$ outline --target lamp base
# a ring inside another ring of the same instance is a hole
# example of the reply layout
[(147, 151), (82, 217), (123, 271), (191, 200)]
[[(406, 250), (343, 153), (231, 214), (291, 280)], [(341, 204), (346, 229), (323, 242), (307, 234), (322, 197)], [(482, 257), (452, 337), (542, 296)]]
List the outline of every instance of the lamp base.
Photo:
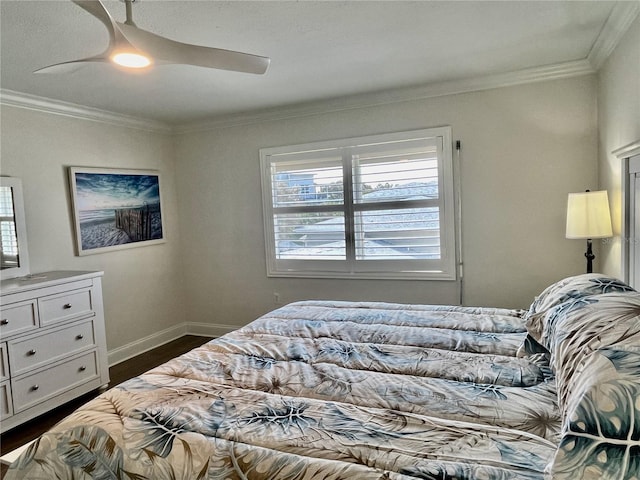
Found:
[(583, 255), (586, 257), (587, 261), (587, 273), (592, 273), (593, 271), (593, 259), (595, 259), (595, 256), (592, 251), (592, 241), (591, 239), (587, 239), (587, 250), (585, 254)]

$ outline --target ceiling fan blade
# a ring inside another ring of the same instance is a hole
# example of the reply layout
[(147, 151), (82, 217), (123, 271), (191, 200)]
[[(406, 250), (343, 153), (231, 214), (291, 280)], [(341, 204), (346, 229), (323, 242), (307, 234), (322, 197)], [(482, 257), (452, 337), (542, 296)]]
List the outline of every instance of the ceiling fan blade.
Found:
[(154, 58), (155, 62), (161, 64), (184, 64), (256, 74), (264, 74), (270, 63), (270, 58), (251, 54), (183, 43), (168, 39), (131, 25), (116, 22), (117, 27), (125, 38), (136, 48)]
[(116, 31), (117, 29), (115, 20), (113, 19), (100, 0), (73, 0), (71, 1), (101, 21), (107, 28), (110, 38), (111, 45), (116, 39)]
[(104, 24), (107, 29), (109, 36), (109, 44), (106, 50), (100, 54), (90, 57), (58, 63), (40, 68), (32, 73), (73, 73), (84, 64), (89, 63), (111, 63), (110, 57), (113, 52), (119, 49), (131, 51), (135, 49), (127, 40), (120, 31), (116, 22), (108, 12), (100, 0), (72, 0), (72, 2), (79, 6), (99, 20)]
[(96, 56), (63, 62), (46, 66), (34, 71), (33, 73), (71, 73), (75, 71), (84, 64), (89, 63), (110, 63), (109, 58), (103, 54)]

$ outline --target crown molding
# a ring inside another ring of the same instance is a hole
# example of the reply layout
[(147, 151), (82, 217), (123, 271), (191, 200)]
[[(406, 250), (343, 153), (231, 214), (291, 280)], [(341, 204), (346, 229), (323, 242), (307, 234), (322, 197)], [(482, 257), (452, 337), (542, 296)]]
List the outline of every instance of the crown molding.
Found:
[(368, 93), (269, 109), (219, 116), (204, 121), (174, 126), (173, 133), (182, 134), (258, 123), (266, 121), (287, 119), (382, 105), (492, 89), (536, 82), (559, 79), (595, 73), (590, 63), (586, 59), (580, 60), (473, 78), (442, 82), (419, 86)]
[(628, 158), (636, 155), (640, 155), (640, 139), (636, 141), (621, 147), (610, 152), (615, 156), (620, 159)]
[(589, 61), (585, 59), (563, 63), (530, 68), (516, 71), (471, 78), (355, 95), (248, 112), (223, 115), (203, 121), (171, 126), (161, 122), (124, 115), (71, 103), (0, 88), (0, 104), (60, 115), (124, 127), (168, 134), (184, 134), (270, 121), (304, 117), (336, 112), (459, 94), (544, 81), (560, 79), (595, 73), (594, 69)]
[(37, 111), (85, 120), (93, 121), (122, 127), (162, 133), (171, 133), (171, 127), (164, 123), (116, 113), (72, 103), (0, 88), (0, 105), (4, 105)]
[(587, 58), (594, 70), (599, 70), (606, 60), (616, 47), (621, 39), (640, 12), (640, 1), (636, 0), (632, 1), (625, 1), (616, 3), (595, 42)]

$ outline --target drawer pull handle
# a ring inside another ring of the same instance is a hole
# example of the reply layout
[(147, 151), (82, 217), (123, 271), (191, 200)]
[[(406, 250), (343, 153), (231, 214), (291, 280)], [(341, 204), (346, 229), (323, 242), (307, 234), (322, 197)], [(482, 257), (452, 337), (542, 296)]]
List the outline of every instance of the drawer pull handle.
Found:
[(3, 319), (1, 320), (0, 321), (0, 325), (6, 325), (10, 322), (9, 321), (8, 319)]
[(73, 306), (69, 303), (68, 303), (64, 305), (63, 308), (64, 309), (71, 309), (72, 307)]
[(80, 366), (79, 368), (79, 372), (80, 370), (81, 372), (86, 370), (86, 366), (82, 365), (84, 366)]
[(37, 353), (35, 349), (32, 349), (27, 352), (27, 354), (30, 356), (32, 356), (36, 354)]
[(84, 335), (83, 334), (79, 334), (76, 336), (76, 340), (80, 340), (84, 338)]
[(36, 384), (31, 387), (31, 391), (36, 391), (40, 388), (39, 385)]

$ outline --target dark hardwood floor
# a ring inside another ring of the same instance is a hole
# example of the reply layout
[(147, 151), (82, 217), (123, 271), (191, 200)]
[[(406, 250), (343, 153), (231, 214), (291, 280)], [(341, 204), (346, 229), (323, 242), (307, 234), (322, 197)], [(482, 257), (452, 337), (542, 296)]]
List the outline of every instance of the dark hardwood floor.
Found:
[[(187, 335), (178, 339), (113, 366), (109, 370), (110, 380), (109, 387), (113, 387), (127, 380), (209, 341), (209, 337)], [(7, 453), (39, 436), (63, 418), (91, 399), (96, 397), (99, 391), (89, 393), (19, 426), (5, 433), (0, 436), (0, 448), (1, 454)], [(4, 478), (7, 467), (2, 465), (0, 478)]]

